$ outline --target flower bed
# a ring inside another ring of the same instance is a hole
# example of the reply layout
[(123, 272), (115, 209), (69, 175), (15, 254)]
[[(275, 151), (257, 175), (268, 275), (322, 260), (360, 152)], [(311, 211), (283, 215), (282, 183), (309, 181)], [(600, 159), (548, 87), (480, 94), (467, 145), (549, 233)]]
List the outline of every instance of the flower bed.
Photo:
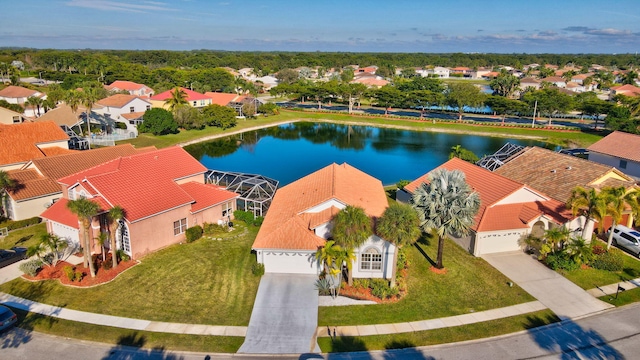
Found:
[[(137, 264), (137, 261), (121, 261), (116, 268), (105, 269), (101, 267), (96, 267), (96, 276), (92, 279), (89, 269), (84, 267), (83, 264), (73, 265), (65, 261), (61, 261), (55, 266), (44, 266), (34, 277), (24, 274), (22, 277), (30, 281), (56, 280), (60, 281), (63, 285), (79, 287), (90, 287), (100, 285), (111, 281), (117, 277), (121, 273)], [(65, 267), (71, 267), (74, 273), (81, 273), (81, 279), (70, 280), (65, 271)]]

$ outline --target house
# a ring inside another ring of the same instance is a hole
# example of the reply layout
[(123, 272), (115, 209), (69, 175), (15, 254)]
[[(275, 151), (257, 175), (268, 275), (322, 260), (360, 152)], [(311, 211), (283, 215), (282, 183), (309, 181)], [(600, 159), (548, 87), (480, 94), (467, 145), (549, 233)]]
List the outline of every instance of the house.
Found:
[(47, 95), (38, 91), (26, 88), (19, 86), (10, 85), (0, 91), (0, 100), (4, 100), (12, 104), (17, 104), (23, 106), (25, 108), (24, 115), (28, 117), (35, 117), (37, 114), (37, 107), (36, 109), (29, 107), (30, 108), (25, 107), (25, 102), (27, 101), (29, 97), (36, 97), (40, 98), (45, 101)]
[[(367, 174), (345, 163), (339, 165), (334, 163), (287, 185), (277, 191), (267, 214), (252, 247), (256, 252), (258, 262), (264, 264), (266, 272), (275, 273), (318, 274), (321, 270), (321, 265), (315, 260), (315, 253), (331, 237), (332, 219), (339, 211), (349, 205), (361, 207), (372, 220), (381, 216), (388, 205), (385, 193), (381, 182)], [(356, 257), (352, 267), (353, 278), (391, 278), (394, 266), (393, 261), (396, 246), (372, 234), (363, 245), (354, 250)]]
[(245, 116), (242, 109), (245, 104), (252, 103), (255, 105), (256, 111), (260, 103), (256, 98), (249, 96), (230, 93), (207, 92), (204, 94), (212, 99), (212, 103), (222, 106), (227, 106), (233, 108), (238, 114), (238, 116)]
[[(101, 207), (99, 213), (93, 217), (90, 238), (98, 237), (98, 232), (107, 232), (105, 215), (111, 207), (118, 205), (124, 209), (125, 217), (120, 223), (116, 234), (118, 247), (135, 259), (164, 247), (185, 241), (185, 232), (187, 228), (206, 223), (225, 223), (232, 218), (239, 195), (212, 184), (204, 184), (204, 175), (207, 169), (183, 149), (177, 146), (118, 158), (62, 178), (58, 180), (62, 187), (63, 197), (42, 213), (41, 217), (46, 220), (48, 231), (79, 244), (81, 226), (76, 216), (67, 209), (67, 202), (83, 197), (95, 202)], [(95, 245), (91, 252), (99, 253), (102, 249)]]
[(601, 164), (614, 167), (635, 179), (640, 180), (640, 136), (619, 131), (615, 131), (588, 147), (589, 154), (587, 158), (591, 161)]
[[(525, 149), (506, 160), (503, 165), (494, 171), (495, 173), (528, 185), (548, 195), (557, 200), (565, 202), (570, 198), (572, 190), (577, 186), (599, 189), (609, 186), (624, 186), (628, 188), (635, 186), (635, 180), (614, 167), (601, 164), (574, 156), (560, 153), (538, 147), (530, 147)], [(606, 230), (611, 224), (611, 218), (605, 218), (602, 225)], [(633, 219), (626, 213), (622, 222), (627, 225)]]
[(5, 125), (0, 123), (0, 170), (6, 171), (21, 168), (31, 160), (53, 155), (68, 153), (71, 151), (68, 146), (69, 136), (59, 127), (52, 120), (47, 122), (27, 122), (19, 124)]
[(594, 73), (586, 73), (584, 74), (580, 74), (574, 75), (571, 79), (571, 81), (579, 84), (583, 85), (586, 79), (594, 75), (592, 74)]
[(109, 117), (114, 121), (124, 123), (127, 125), (127, 131), (131, 133), (137, 134), (137, 125), (143, 121), (142, 118), (145, 112), (151, 108), (152, 104), (145, 99), (134, 95), (120, 94), (116, 94), (100, 100), (96, 103), (102, 107), (96, 110), (95, 112)]
[(370, 88), (379, 88), (390, 83), (382, 77), (374, 74), (368, 73), (357, 73), (354, 77), (351, 83), (358, 83), (363, 84)]
[(366, 73), (375, 74), (378, 68), (377, 66), (368, 66), (366, 67), (361, 67), (363, 68), (358, 67), (354, 72), (356, 74), (362, 73)]
[(487, 77), (490, 78), (492, 77), (487, 75), (493, 73), (492, 69), (478, 68), (478, 69), (469, 71), (469, 74), (471, 78), (475, 79), (479, 79)]
[[(546, 230), (563, 225), (576, 230), (584, 220), (578, 218), (574, 219), (563, 203), (529, 186), (494, 173), (481, 167), (454, 157), (436, 169), (459, 170), (465, 174), (465, 181), (480, 196), (480, 208), (474, 220), (470, 235), (466, 237), (453, 237), (452, 239), (475, 256), (488, 254), (522, 250), (521, 239), (528, 234), (542, 236)], [(427, 173), (405, 186), (403, 190), (397, 191), (397, 200), (403, 202), (409, 202), (415, 192), (423, 183), (428, 182), (430, 173)]]
[(455, 67), (450, 69), (450, 73), (451, 75), (462, 76), (466, 77), (470, 76), (471, 69), (467, 67)]
[(640, 96), (640, 87), (635, 86), (628, 84), (623, 85), (611, 87), (611, 97), (614, 97), (616, 95), (623, 95), (632, 97), (639, 96)]
[(519, 86), (521, 90), (525, 90), (529, 88), (534, 88), (532, 89), (539, 90), (541, 87), (541, 81), (531, 77), (524, 77), (526, 78), (522, 78), (520, 82), (520, 86)]
[(16, 124), (23, 123), (26, 119), (24, 115), (22, 114), (9, 109), (3, 108), (5, 107), (0, 107), (0, 124), (8, 125), (12, 124)]
[(552, 76), (541, 79), (542, 82), (546, 82), (558, 87), (559, 88), (565, 88), (566, 86), (566, 82), (564, 78), (557, 76)]
[(57, 183), (57, 179), (67, 176), (121, 156), (126, 156), (146, 151), (155, 150), (155, 148), (143, 148), (138, 150), (129, 144), (112, 146), (84, 151), (77, 151), (67, 154), (49, 156), (32, 160), (19, 169), (7, 171), (8, 176), (17, 183), (17, 188), (8, 191), (4, 208), (7, 210), (7, 217), (16, 220), (26, 219), (40, 215), (44, 209), (50, 206), (62, 197), (61, 185)]
[(131, 95), (148, 98), (154, 95), (154, 90), (143, 84), (139, 84), (131, 81), (115, 80), (112, 84), (104, 86), (107, 91), (112, 92), (118, 92), (127, 91)]
[[(180, 87), (180, 88), (186, 95), (186, 100), (189, 106), (196, 108), (201, 108), (212, 104), (211, 98), (205, 95), (189, 89)], [(150, 97), (149, 99), (153, 107), (168, 109), (168, 105), (164, 102), (171, 97), (174, 89), (172, 89)]]
[(432, 74), (437, 77), (442, 78), (449, 78), (450, 72), (451, 71), (447, 68), (439, 66), (436, 66), (432, 69), (430, 69)]

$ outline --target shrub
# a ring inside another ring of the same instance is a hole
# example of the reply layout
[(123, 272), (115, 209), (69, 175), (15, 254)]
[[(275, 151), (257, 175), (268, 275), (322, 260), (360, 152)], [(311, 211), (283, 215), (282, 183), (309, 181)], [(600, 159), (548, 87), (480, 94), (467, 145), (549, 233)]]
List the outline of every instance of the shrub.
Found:
[(316, 281), (315, 286), (319, 293), (319, 295), (331, 295), (331, 286), (330, 281), (326, 278), (321, 278)]
[(601, 245), (595, 245), (592, 247), (592, 251), (594, 255), (601, 255), (605, 253), (607, 253), (606, 252), (605, 248)]
[(243, 221), (245, 224), (249, 225), (253, 223), (254, 217), (253, 213), (247, 211), (237, 210), (235, 211), (234, 212), (234, 216), (235, 220)]
[(22, 220), (18, 220), (16, 221), (10, 220), (0, 223), (0, 228), (2, 228), (6, 227), (8, 231), (11, 231), (17, 229), (23, 228), (40, 223), (42, 218), (38, 217), (32, 217), (34, 218), (30, 218)]
[(113, 266), (113, 261), (109, 261), (111, 260), (107, 258), (106, 261), (102, 262), (102, 266), (101, 264), (102, 269), (107, 270), (111, 269)]
[(566, 253), (552, 253), (545, 258), (545, 262), (551, 269), (556, 270), (561, 269), (569, 271), (576, 270), (581, 266), (575, 261)]
[(130, 259), (129, 255), (125, 252), (123, 251), (125, 250), (119, 249), (121, 250), (117, 250), (116, 253), (117, 256), (120, 261), (126, 261), (130, 260)]
[(252, 274), (256, 276), (260, 276), (264, 275), (265, 271), (264, 264), (255, 262), (256, 263), (253, 263), (251, 268)]
[(399, 180), (396, 185), (399, 190), (405, 189), (403, 188), (411, 182), (408, 180)]
[(201, 226), (200, 225), (196, 225), (187, 229), (185, 234), (186, 236), (186, 240), (189, 244), (190, 243), (201, 238), (203, 234), (203, 230)]
[(353, 287), (356, 288), (360, 288), (365, 289), (370, 287), (370, 279), (366, 278), (361, 278), (363, 279), (358, 278), (360, 279), (354, 279), (353, 282)]
[(118, 129), (126, 130), (127, 128), (127, 124), (123, 122), (115, 122), (115, 127)]
[(398, 274), (399, 274), (401, 270), (405, 269), (408, 265), (408, 261), (405, 249), (403, 248), (399, 248), (401, 249), (398, 249), (397, 263), (397, 267), (396, 269)]
[(75, 280), (76, 282), (80, 282), (83, 279), (84, 275), (81, 271), (77, 271), (76, 273), (75, 271)]
[(398, 289), (396, 288), (392, 289), (388, 281), (384, 279), (371, 279), (370, 282), (371, 294), (381, 299), (385, 299), (393, 295), (397, 295)]
[(226, 226), (210, 223), (204, 223), (203, 226), (203, 233), (206, 234), (211, 234), (222, 233), (227, 231), (227, 227)]
[(618, 249), (612, 249), (607, 252), (601, 254), (596, 257), (591, 266), (597, 269), (609, 271), (619, 271), (623, 270), (623, 255)]
[(19, 265), (19, 270), (26, 274), (30, 276), (36, 276), (38, 271), (42, 266), (43, 264), (41, 260), (37, 259), (32, 259)]
[(264, 220), (264, 217), (260, 216), (258, 217), (256, 217), (253, 221), (253, 225), (256, 226), (261, 226)]
[(74, 281), (75, 275), (73, 267), (69, 266), (65, 266), (64, 268), (63, 266), (63, 271), (69, 280), (70, 281)]

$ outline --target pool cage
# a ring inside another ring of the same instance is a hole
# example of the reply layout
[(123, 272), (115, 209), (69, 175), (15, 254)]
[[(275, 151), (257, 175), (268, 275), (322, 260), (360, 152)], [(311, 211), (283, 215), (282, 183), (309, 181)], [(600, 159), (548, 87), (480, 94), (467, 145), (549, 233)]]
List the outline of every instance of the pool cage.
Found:
[(233, 191), (241, 196), (237, 201), (237, 206), (238, 210), (251, 211), (256, 217), (261, 216), (265, 216), (274, 196), (279, 183), (278, 181), (261, 175), (235, 172), (213, 170), (209, 170), (205, 176), (206, 182), (220, 186), (224, 186), (226, 190)]
[(505, 161), (521, 151), (526, 147), (520, 145), (509, 143), (508, 142), (504, 145), (492, 155), (486, 155), (475, 164), (491, 171), (494, 171), (503, 165)]

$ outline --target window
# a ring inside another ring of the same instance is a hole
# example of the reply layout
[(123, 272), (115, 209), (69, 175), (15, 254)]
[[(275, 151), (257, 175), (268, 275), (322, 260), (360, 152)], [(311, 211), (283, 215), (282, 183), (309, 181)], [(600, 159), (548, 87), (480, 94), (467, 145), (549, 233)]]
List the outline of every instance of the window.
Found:
[(197, 105), (197, 101), (193, 101), (193, 106), (196, 107)]
[(129, 108), (130, 112), (130, 113), (134, 113), (135, 111), (135, 106), (134, 108), (133, 106)]
[(232, 211), (232, 203), (230, 202), (228, 202), (222, 205), (222, 217), (230, 216), (230, 215)]
[(75, 188), (70, 188), (68, 192), (68, 196), (69, 200), (76, 200), (75, 197), (76, 197), (75, 194)]
[(621, 169), (626, 169), (627, 167), (627, 161), (625, 160), (620, 160), (619, 167)]
[(146, 105), (146, 110), (150, 110), (151, 108), (151, 106), (150, 105)]
[(205, 104), (205, 100), (201, 100), (200, 103), (201, 106), (204, 106)]
[(187, 219), (185, 218), (179, 220), (174, 222), (174, 236), (177, 235), (181, 234), (185, 232), (187, 227)]
[(368, 248), (365, 252), (361, 254), (360, 269), (363, 270), (381, 270), (382, 266), (382, 255), (377, 249), (373, 248)]
[(19, 116), (14, 116), (13, 119), (13, 123), (21, 123), (21, 117)]

